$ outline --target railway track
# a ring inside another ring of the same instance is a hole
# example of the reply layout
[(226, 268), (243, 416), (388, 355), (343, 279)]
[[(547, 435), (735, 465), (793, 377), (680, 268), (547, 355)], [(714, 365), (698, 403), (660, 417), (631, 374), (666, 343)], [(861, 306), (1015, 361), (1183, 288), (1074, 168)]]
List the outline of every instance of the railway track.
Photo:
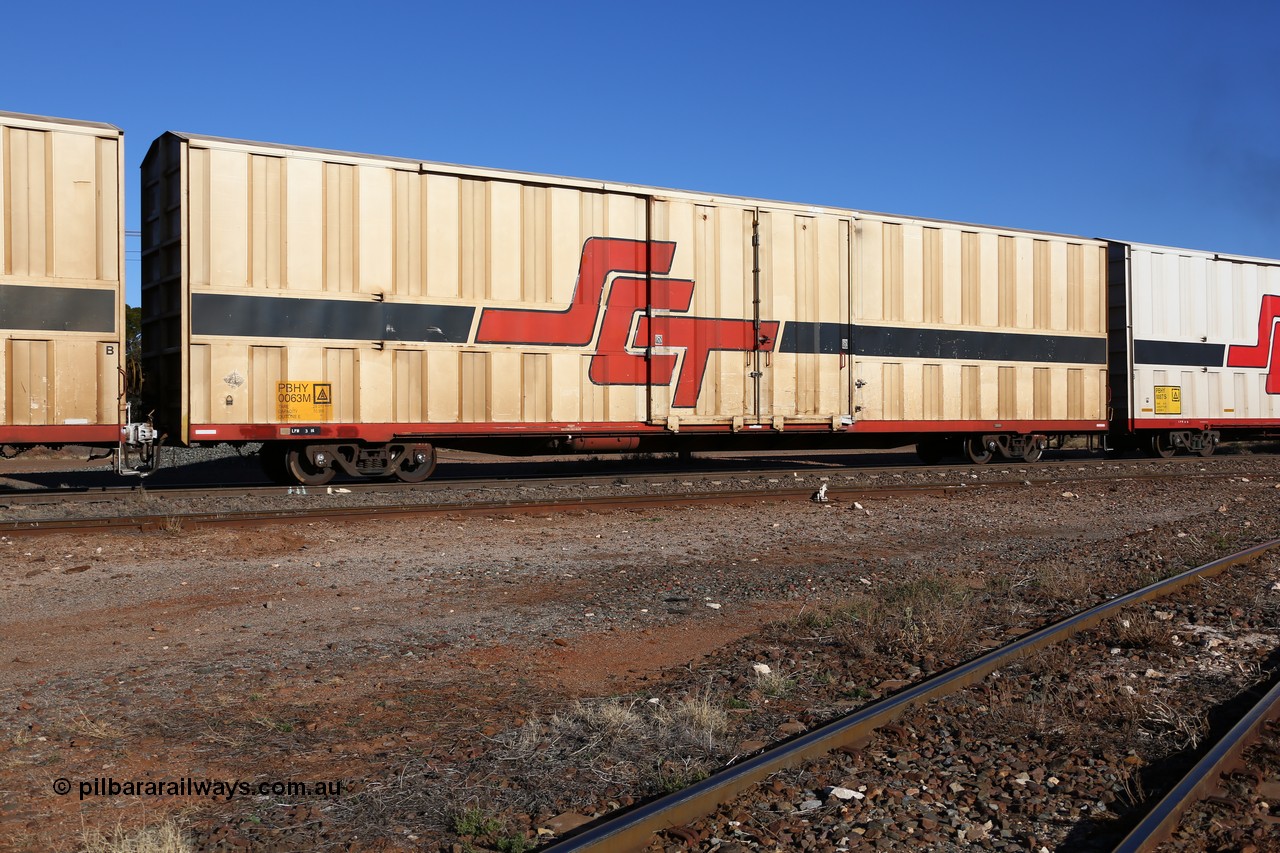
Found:
[[(1165, 796), (1115, 849), (1115, 853), (1147, 853), (1171, 837), (1190, 808), (1200, 801), (1212, 796), (1228, 807), (1234, 807), (1237, 803), (1219, 794), (1223, 779), (1243, 764), (1245, 749), (1258, 740), (1264, 726), (1273, 726), (1280, 717), (1280, 681), (1245, 712), (1227, 734), (1209, 749), (1206, 754)], [(1279, 780), (1272, 779), (1272, 787)]]
[[(1049, 484), (1070, 488), (1091, 482), (1122, 481), (1181, 482), (1259, 474), (1255, 457), (1227, 457), (1206, 465), (1204, 459), (1153, 462), (1146, 460), (1090, 461), (1067, 459), (1034, 466), (873, 466), (827, 465), (817, 468), (804, 458), (785, 468), (758, 469), (739, 466), (709, 470), (650, 471), (614, 470), (607, 473), (507, 478), (464, 476), (465, 470), (431, 483), (414, 485), (391, 482), (345, 482), (322, 487), (260, 485), (162, 486), (154, 489), (139, 483), (126, 486), (0, 490), (0, 508), (24, 511), (0, 522), (0, 533), (15, 535), (75, 531), (191, 529), (212, 526), (252, 526), (286, 520), (352, 520), (448, 514), (533, 513), (580, 509), (601, 510), (661, 505), (808, 498), (825, 485), (825, 496), (836, 502), (910, 495), (944, 495), (967, 489), (994, 489)], [(91, 517), (91, 507), (106, 510)]]
[[(100, 532), (125, 529), (138, 530), (190, 529), (214, 526), (253, 526), (287, 520), (348, 521), (445, 514), (542, 513), (578, 509), (589, 510), (632, 509), (673, 504), (742, 502), (758, 500), (786, 500), (809, 499), (813, 492), (812, 487), (798, 488), (750, 489), (672, 494), (608, 495), (595, 497), (569, 496), (548, 500), (514, 500), (498, 499), (470, 502), (314, 509), (257, 510), (151, 515), (125, 515), (116, 517), (14, 521), (0, 523), (0, 532), (8, 534), (35, 534), (71, 531)], [(828, 492), (828, 500), (931, 494), (942, 495), (964, 488), (960, 486), (903, 486), (875, 489), (833, 489)], [(991, 488), (1012, 487), (1013, 483), (991, 484)]]
[[(1050, 482), (1067, 487), (1090, 482), (1117, 480), (1181, 481), (1236, 476), (1230, 471), (1134, 468), (1081, 470), (1077, 465), (1069, 473), (1061, 468), (990, 481), (874, 485), (867, 480), (901, 477), (904, 470), (920, 476), (919, 469), (822, 469), (802, 479), (795, 470), (717, 472), (712, 479), (702, 479), (696, 489), (688, 474), (624, 477), (613, 475), (545, 479), (519, 482), (483, 479), (461, 480), (429, 490), (387, 489), (387, 484), (356, 484), (315, 488), (270, 486), (253, 489), (227, 487), (228, 494), (243, 497), (341, 498), (351, 493), (382, 494), (394, 497), (411, 492), (419, 501), (370, 505), (300, 506), (204, 511), (132, 512), (123, 500), (137, 493), (80, 495), (83, 500), (118, 503), (126, 511), (104, 516), (71, 518), (55, 517), (16, 519), (0, 522), (0, 533), (11, 535), (46, 534), (69, 531), (88, 533), (116, 530), (185, 530), (218, 526), (246, 527), (285, 521), (349, 521), (449, 514), (543, 513), (560, 511), (630, 509), (678, 504), (815, 499), (815, 489), (825, 485), (820, 498), (828, 502), (851, 502), (901, 496), (946, 495), (972, 489), (1009, 489)], [(507, 497), (513, 488), (568, 490), (549, 499), (523, 499)], [(164, 499), (209, 497), (205, 490), (165, 490)], [(619, 490), (640, 484), (668, 489), (638, 494), (626, 494)], [(59, 500), (43, 493), (34, 504), (59, 504)], [(458, 500), (455, 494), (461, 490), (484, 497)], [(720, 488), (726, 479), (739, 479), (739, 488)], [(608, 493), (590, 495), (589, 490), (607, 487)], [(28, 494), (0, 497), (0, 503)], [(941, 472), (943, 476), (955, 476), (955, 468)], [(764, 488), (750, 484), (768, 482)]]
[[(605, 463), (543, 462), (442, 463), (431, 479), (414, 485), (393, 480), (337, 480), (325, 487), (288, 486), (263, 481), (250, 457), (226, 457), (231, 468), (217, 472), (206, 472), (203, 465), (163, 468), (153, 478), (124, 480), (110, 471), (41, 472), (9, 475), (20, 487), (0, 485), (0, 504), (9, 505), (98, 501), (150, 494), (178, 499), (221, 494), (267, 496), (345, 493), (442, 494), (467, 489), (609, 485), (619, 483), (677, 483), (690, 479), (828, 477), (868, 478), (902, 476), (955, 477), (994, 477), (1017, 470), (1034, 481), (1112, 476), (1116, 470), (1194, 476), (1197, 471), (1219, 472), (1240, 466), (1248, 468), (1267, 458), (1248, 455), (1220, 455), (1208, 458), (1188, 457), (1154, 460), (1143, 457), (1102, 459), (1092, 455), (1069, 455), (1032, 464), (1009, 460), (979, 467), (968, 464), (849, 464), (849, 453), (829, 456), (798, 456), (781, 462), (773, 455), (764, 467), (740, 457), (697, 459), (683, 464), (661, 459), (643, 464), (614, 459)], [(583, 472), (584, 464), (590, 464), (599, 470)], [(888, 453), (861, 458), (882, 460)]]
[[(1280, 538), (1235, 553), (1121, 596), (1022, 637), (1009, 644), (949, 670), (719, 771), (705, 781), (597, 822), (547, 848), (548, 853), (641, 850), (663, 831), (692, 841), (696, 836), (678, 829), (710, 813), (770, 775), (832, 751), (852, 749), (914, 707), (956, 693), (998, 669), (1101, 623), (1127, 607), (1167, 596), (1193, 583), (1202, 582), (1233, 566), (1244, 564), (1280, 547)], [(1116, 850), (1149, 851), (1171, 834), (1186, 808), (1213, 788), (1222, 773), (1238, 764), (1243, 747), (1265, 722), (1275, 720), (1280, 710), (1280, 686), (1258, 703), (1150, 813)]]

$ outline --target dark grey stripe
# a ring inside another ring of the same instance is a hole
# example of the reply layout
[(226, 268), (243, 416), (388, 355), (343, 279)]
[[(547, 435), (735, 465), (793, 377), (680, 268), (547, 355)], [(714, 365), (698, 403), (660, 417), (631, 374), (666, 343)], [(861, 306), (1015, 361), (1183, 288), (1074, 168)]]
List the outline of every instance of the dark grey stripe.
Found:
[(0, 329), (31, 331), (69, 331), (114, 334), (116, 330), (116, 291), (107, 289), (70, 288), (34, 285), (0, 285)]
[(447, 306), (411, 303), (385, 303), (289, 297), (249, 296), (199, 293), (192, 296), (192, 333), (196, 335), (384, 341), (467, 343), (475, 309), (467, 306)]
[(1098, 364), (1106, 364), (1107, 339), (1054, 335), (891, 327), (825, 323), (788, 323), (781, 336), (780, 352), (839, 353), (842, 338), (851, 336), (853, 353), (859, 356), (895, 358), (917, 358), (971, 361), (1007, 361)]
[(850, 336), (850, 326), (846, 324), (805, 322), (796, 321), (786, 323), (782, 332), (778, 347), (779, 351), (788, 352), (836, 354), (847, 350), (847, 342)]
[(1225, 344), (1175, 342), (1134, 339), (1134, 360), (1136, 364), (1155, 365), (1173, 365), (1222, 367), (1224, 362)]

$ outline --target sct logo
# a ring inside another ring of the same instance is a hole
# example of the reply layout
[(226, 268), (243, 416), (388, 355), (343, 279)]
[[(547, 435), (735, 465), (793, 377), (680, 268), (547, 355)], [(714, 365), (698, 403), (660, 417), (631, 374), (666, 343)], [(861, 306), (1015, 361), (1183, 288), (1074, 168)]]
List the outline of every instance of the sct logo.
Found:
[[(771, 351), (777, 337), (778, 321), (761, 322), (758, 342), (751, 320), (696, 317), (689, 314), (695, 281), (652, 277), (670, 272), (676, 243), (596, 237), (588, 239), (583, 246), (578, 277), (570, 306), (562, 311), (533, 309), (483, 309), (476, 337), (476, 344), (525, 344), (584, 347), (596, 341), (589, 368), (589, 378), (598, 385), (669, 385), (676, 381), (671, 407), (691, 408), (697, 403), (711, 351)], [(650, 357), (633, 353), (632, 349), (656, 350)], [(683, 357), (665, 350), (684, 349)], [(647, 314), (650, 306), (655, 313), (651, 319)]]
[(1280, 364), (1280, 335), (1276, 335), (1276, 322), (1280, 317), (1280, 296), (1268, 295), (1262, 297), (1259, 314), (1257, 343), (1253, 345), (1232, 345), (1228, 347), (1227, 358), (1227, 367), (1268, 368), (1267, 380), (1265, 388), (1267, 394), (1280, 394)]

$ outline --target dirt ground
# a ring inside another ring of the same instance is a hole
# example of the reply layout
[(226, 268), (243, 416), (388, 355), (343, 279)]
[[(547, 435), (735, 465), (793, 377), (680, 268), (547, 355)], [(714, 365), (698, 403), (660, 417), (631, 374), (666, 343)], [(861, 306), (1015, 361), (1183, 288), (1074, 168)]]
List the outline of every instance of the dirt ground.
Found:
[[(301, 523), (232, 531), (0, 538), (0, 850), (77, 850), (86, 829), (138, 826), (177, 813), (199, 824), (204, 847), (258, 847), (244, 829), (285, 808), (300, 827), (345, 797), (387, 786), (410, 764), (446, 768), (486, 751), (495, 737), (579, 699), (661, 689), (665, 679), (773, 623), (840, 601), (901, 566), (923, 571), (981, 555), (1015, 562), (1203, 517), (1237, 493), (1274, 499), (1273, 461), (1264, 459), (1255, 478), (1184, 489), (1099, 485), (1072, 494), (1050, 484), (997, 496), (887, 500), (859, 508), (798, 502), (529, 516), (440, 518), (411, 522)], [(403, 837), (406, 845), (450, 843), (440, 824), (459, 799), (442, 770), (430, 809), (390, 811), (376, 834), (343, 825), (325, 840), (330, 849), (391, 849), (387, 834)], [(270, 796), (273, 784), (339, 783), (322, 795)], [(1262, 535), (1254, 515), (1240, 521), (1234, 504), (1222, 513), (1233, 534)], [(202, 795), (197, 788), (220, 780), (228, 787)], [(285, 832), (274, 849), (295, 849)]]

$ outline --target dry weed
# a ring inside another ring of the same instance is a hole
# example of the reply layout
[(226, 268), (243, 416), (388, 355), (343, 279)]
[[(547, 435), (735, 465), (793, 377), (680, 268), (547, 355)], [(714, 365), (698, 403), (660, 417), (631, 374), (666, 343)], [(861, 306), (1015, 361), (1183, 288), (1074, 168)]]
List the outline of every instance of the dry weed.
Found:
[(504, 760), (526, 760), (535, 754), (540, 746), (545, 744), (543, 726), (536, 715), (531, 715), (519, 729), (506, 733), (498, 738), (499, 743), (505, 747), (505, 753), (500, 757)]
[(708, 691), (700, 694), (687, 696), (676, 702), (668, 713), (670, 721), (680, 739), (699, 746), (710, 752), (714, 751), (717, 738), (728, 731), (729, 723), (727, 712), (712, 697)]
[(1122, 768), (1119, 780), (1122, 787), (1121, 800), (1130, 808), (1136, 807), (1147, 801), (1148, 795), (1143, 784), (1141, 772), (1134, 769)]
[(81, 737), (90, 738), (97, 740), (115, 740), (126, 736), (127, 732), (122, 728), (110, 722), (90, 718), (84, 710), (77, 707), (77, 716), (64, 723), (70, 732)]
[(1042, 596), (1052, 601), (1063, 602), (1080, 602), (1090, 600), (1094, 597), (1095, 585), (1102, 581), (1096, 568), (1080, 561), (1067, 558), (1052, 559), (1036, 568), (1034, 573), (1033, 586)]
[(644, 719), (635, 711), (635, 701), (625, 705), (617, 702), (603, 702), (597, 703), (577, 702), (562, 715), (558, 714), (551, 718), (552, 729), (576, 730), (588, 733), (599, 739), (611, 741), (633, 735), (644, 727)]
[(195, 847), (177, 818), (171, 817), (159, 823), (128, 832), (118, 825), (108, 835), (95, 828), (87, 828), (82, 835), (82, 853), (194, 853)]
[(757, 689), (764, 695), (775, 698), (784, 697), (791, 694), (795, 687), (795, 682), (782, 671), (757, 672)]
[(1163, 651), (1171, 650), (1175, 647), (1172, 637), (1171, 623), (1158, 620), (1149, 613), (1139, 611), (1125, 613), (1110, 620), (1098, 629), (1099, 640), (1107, 645), (1128, 649), (1139, 649)]
[(987, 704), (989, 717), (1013, 737), (1039, 732), (1060, 734), (1075, 730), (1079, 721), (1067, 716), (1063, 693), (1055, 685), (1041, 686), (1040, 690), (1029, 691), (1016, 679), (1007, 679), (996, 674), (988, 682)]
[(1207, 721), (1197, 715), (1172, 705), (1157, 697), (1146, 697), (1142, 707), (1145, 715), (1141, 722), (1142, 728), (1156, 738), (1170, 740), (1176, 750), (1193, 749), (1197, 747), (1207, 727)]
[(1088, 742), (1105, 732), (1107, 736), (1131, 739), (1137, 735), (1143, 712), (1135, 690), (1095, 670), (1078, 669), (1066, 648), (1054, 645), (1030, 656), (1016, 667), (994, 673), (987, 683), (990, 716), (1014, 737), (1041, 738), (1048, 734)]
[(973, 596), (973, 589), (948, 577), (932, 576), (912, 580), (887, 588), (878, 600), (862, 599), (848, 602), (841, 612), (845, 627), (842, 638), (861, 656), (881, 654), (918, 656), (923, 652), (943, 651), (950, 653), (964, 646), (975, 634), (975, 609), (970, 606)]

